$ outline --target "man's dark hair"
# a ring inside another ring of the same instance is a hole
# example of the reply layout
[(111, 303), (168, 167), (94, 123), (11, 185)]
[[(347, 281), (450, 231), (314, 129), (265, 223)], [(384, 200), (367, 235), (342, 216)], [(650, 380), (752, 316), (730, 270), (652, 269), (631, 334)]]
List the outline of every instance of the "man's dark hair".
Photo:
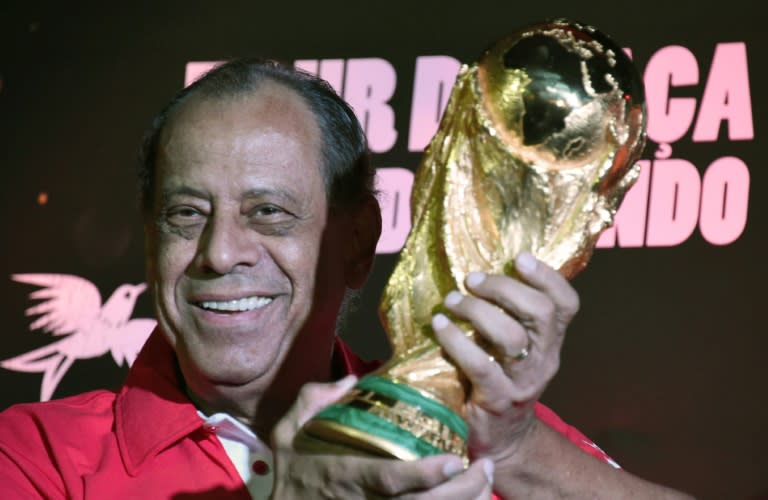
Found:
[(274, 61), (251, 58), (233, 60), (213, 69), (196, 81), (179, 92), (163, 110), (154, 118), (150, 127), (146, 133), (140, 154), (139, 180), (143, 209), (147, 212), (151, 211), (153, 202), (157, 151), (160, 137), (169, 118), (180, 105), (193, 96), (225, 98), (251, 94), (257, 90), (265, 83), (273, 82), (294, 90), (303, 98), (316, 118), (322, 137), (323, 176), (330, 207), (349, 207), (357, 204), (374, 194), (374, 179), (375, 171), (370, 162), (365, 136), (357, 119), (349, 105), (341, 99), (327, 82), (308, 73)]

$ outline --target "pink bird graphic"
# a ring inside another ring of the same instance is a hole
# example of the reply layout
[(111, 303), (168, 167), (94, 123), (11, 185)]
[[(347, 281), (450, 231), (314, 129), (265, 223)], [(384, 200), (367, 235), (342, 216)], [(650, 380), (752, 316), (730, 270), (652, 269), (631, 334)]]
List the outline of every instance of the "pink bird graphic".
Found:
[(48, 401), (65, 374), (76, 360), (101, 356), (109, 351), (119, 367), (125, 362), (130, 366), (156, 324), (155, 320), (144, 318), (129, 319), (133, 311), (137, 298), (146, 288), (145, 284), (119, 286), (102, 306), (100, 293), (93, 283), (79, 276), (59, 274), (13, 274), (11, 280), (42, 287), (29, 295), (29, 299), (42, 301), (26, 309), (25, 316), (38, 316), (29, 326), (29, 331), (40, 330), (64, 338), (15, 357), (0, 362), (0, 366), (6, 369), (23, 372), (43, 373), (40, 401)]

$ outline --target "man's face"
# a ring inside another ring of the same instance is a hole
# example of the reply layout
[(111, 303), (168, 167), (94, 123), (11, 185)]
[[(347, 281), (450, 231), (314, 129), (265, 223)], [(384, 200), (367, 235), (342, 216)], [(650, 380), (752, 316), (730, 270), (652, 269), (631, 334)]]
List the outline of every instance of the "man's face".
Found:
[(321, 135), (314, 116), (298, 94), (277, 84), (266, 84), (253, 95), (223, 99), (192, 98), (177, 111), (161, 137), (157, 161), (153, 217), (147, 224), (149, 277), (154, 286), (158, 321), (177, 353), (187, 383), (193, 391), (205, 391), (207, 386), (254, 386), (258, 391), (270, 382), (298, 335), (308, 348), (331, 345), (337, 311), (345, 290), (342, 255), (333, 248), (342, 231), (334, 218), (330, 218), (321, 169)]

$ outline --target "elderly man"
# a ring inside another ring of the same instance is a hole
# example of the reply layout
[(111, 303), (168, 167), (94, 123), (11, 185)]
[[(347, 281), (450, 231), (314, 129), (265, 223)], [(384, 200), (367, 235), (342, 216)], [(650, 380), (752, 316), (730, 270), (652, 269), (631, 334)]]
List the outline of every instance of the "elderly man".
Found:
[(372, 186), (374, 172), (367, 159), (365, 140), (353, 113), (323, 81), (276, 64), (243, 60), (225, 64), (181, 92), (156, 118), (145, 142), (142, 178), (148, 274), (159, 322), (119, 392), (96, 391), (48, 403), (16, 406), (0, 415), (0, 490), (5, 498), (250, 498), (490, 498), (578, 496), (678, 496), (614, 468), (588, 441), (536, 401), (555, 372), (565, 327), (579, 305), (576, 293), (560, 275), (528, 255), (519, 256), (516, 263), (524, 282), (501, 276), (473, 276), (469, 296), (449, 295), (446, 309), (471, 322), (492, 345), (513, 355), (527, 345), (521, 321), (537, 330), (531, 354), (513, 371), (504, 371), (443, 314), (432, 321), (439, 341), (474, 384), (467, 406), (472, 462), (466, 470), (458, 456), (442, 455), (411, 462), (337, 455), (302, 454), (292, 448), (293, 437), (306, 419), (344, 393), (367, 368), (335, 337), (337, 316), (348, 290), (361, 287), (368, 276), (380, 230), (380, 215)]

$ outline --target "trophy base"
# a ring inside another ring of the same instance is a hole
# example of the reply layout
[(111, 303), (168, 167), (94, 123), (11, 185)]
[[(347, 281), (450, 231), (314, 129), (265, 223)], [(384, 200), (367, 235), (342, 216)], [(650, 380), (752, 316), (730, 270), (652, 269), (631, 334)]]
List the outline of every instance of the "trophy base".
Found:
[(296, 443), (302, 450), (312, 452), (347, 454), (356, 454), (370, 456), (377, 456), (408, 461), (422, 458), (410, 449), (369, 433), (328, 420), (314, 420), (307, 423), (297, 438)]
[[(466, 424), (457, 413), (436, 400), (411, 387), (380, 376), (366, 376), (338, 402), (324, 409), (305, 425), (302, 431), (306, 435), (328, 443), (333, 443), (358, 450), (366, 454), (408, 460), (414, 460), (427, 456), (445, 453), (457, 454), (467, 461), (467, 450), (466, 446), (467, 430)], [(322, 445), (316, 444), (315, 448), (321, 449)]]

